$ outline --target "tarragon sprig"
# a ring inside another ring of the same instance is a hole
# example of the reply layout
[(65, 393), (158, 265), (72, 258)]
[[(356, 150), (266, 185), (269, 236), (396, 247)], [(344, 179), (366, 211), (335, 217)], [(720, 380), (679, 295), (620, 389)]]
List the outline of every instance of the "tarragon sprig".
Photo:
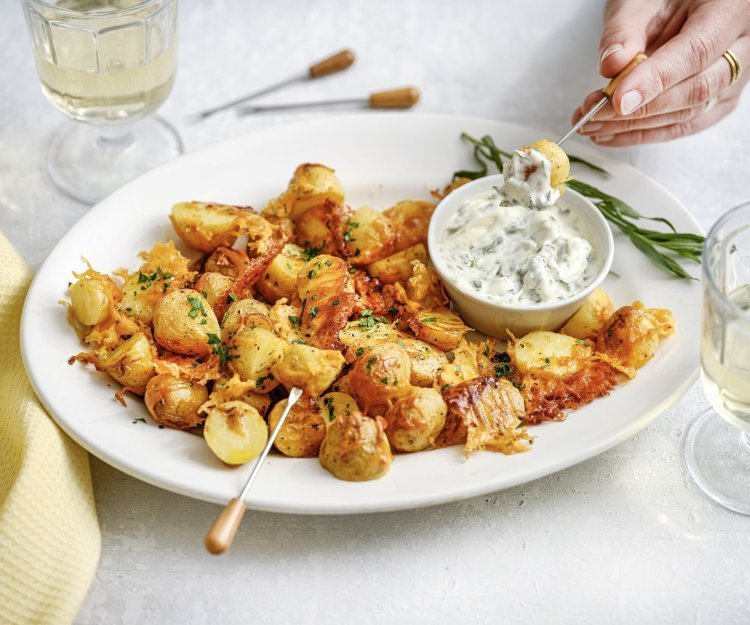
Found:
[[(575, 179), (566, 182), (567, 186), (589, 199), (602, 213), (604, 217), (624, 233), (636, 247), (658, 267), (677, 277), (688, 279), (695, 279), (675, 260), (674, 255), (700, 263), (704, 240), (703, 236), (698, 234), (677, 232), (672, 223), (665, 218), (643, 216), (625, 201), (608, 194), (589, 184)], [(453, 179), (462, 178), (476, 179), (488, 175), (490, 165), (494, 165), (498, 171), (502, 171), (503, 158), (510, 158), (512, 154), (498, 148), (491, 136), (486, 135), (478, 139), (462, 132), (462, 138), (473, 144), (473, 156), (478, 166), (477, 170), (460, 170), (453, 173)], [(609, 173), (601, 167), (574, 155), (568, 155), (569, 162), (580, 164), (601, 175), (609, 177)], [(667, 226), (668, 231), (660, 231), (642, 227), (635, 222), (640, 220), (648, 220), (662, 223)]]

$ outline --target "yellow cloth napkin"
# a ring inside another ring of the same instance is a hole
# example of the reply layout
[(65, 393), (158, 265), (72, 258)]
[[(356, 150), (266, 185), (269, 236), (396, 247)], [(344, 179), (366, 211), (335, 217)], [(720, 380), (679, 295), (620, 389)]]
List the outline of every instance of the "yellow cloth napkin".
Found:
[(21, 360), (19, 330), (21, 310), (31, 276), (29, 269), (4, 236), (0, 233), (0, 396), (0, 625), (64, 625), (72, 622), (93, 578), (100, 552), (100, 535), (92, 491), (88, 455), (59, 429), (42, 408), (29, 383)]

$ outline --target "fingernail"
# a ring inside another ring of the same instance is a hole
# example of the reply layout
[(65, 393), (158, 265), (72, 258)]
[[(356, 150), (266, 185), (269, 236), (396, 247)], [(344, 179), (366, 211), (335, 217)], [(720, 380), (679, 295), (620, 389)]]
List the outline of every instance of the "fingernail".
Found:
[(620, 108), (623, 115), (628, 115), (637, 109), (643, 101), (642, 95), (636, 90), (625, 92), (620, 101)]
[(583, 125), (579, 130), (582, 134), (592, 134), (599, 130), (603, 127), (603, 124), (594, 122), (589, 122)]
[(624, 46), (621, 44), (612, 44), (603, 51), (600, 57), (599, 65), (601, 65), (606, 58), (612, 54), (619, 51), (623, 50)]
[(601, 136), (597, 136), (592, 138), (593, 141), (597, 143), (606, 143), (610, 142), (614, 139), (614, 135), (603, 135)]

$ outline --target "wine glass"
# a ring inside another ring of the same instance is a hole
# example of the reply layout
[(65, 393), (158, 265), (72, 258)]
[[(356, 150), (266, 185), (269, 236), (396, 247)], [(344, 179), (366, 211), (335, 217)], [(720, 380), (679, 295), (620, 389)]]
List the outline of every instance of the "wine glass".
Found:
[(183, 151), (181, 139), (173, 127), (156, 116), (146, 117), (163, 103), (171, 91), (175, 76), (177, 43), (177, 0), (21, 0), (30, 34), (35, 61), (43, 92), (58, 109), (77, 123), (62, 128), (54, 136), (48, 149), (46, 163), (48, 173), (59, 188), (73, 197), (88, 203), (94, 203), (126, 182)]
[(688, 472), (696, 484), (707, 496), (728, 509), (750, 516), (750, 201), (735, 208), (723, 216), (712, 228), (706, 240), (703, 255), (703, 284), (704, 294), (701, 349), (701, 374), (704, 391), (713, 407), (696, 419), (687, 431), (684, 446), (684, 460)]

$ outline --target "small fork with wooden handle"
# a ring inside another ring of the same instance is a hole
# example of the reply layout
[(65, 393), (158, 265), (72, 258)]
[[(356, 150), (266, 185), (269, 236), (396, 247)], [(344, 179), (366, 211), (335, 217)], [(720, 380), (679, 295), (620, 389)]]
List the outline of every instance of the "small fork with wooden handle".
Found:
[(289, 413), (302, 394), (302, 390), (294, 386), (290, 391), (286, 406), (268, 440), (242, 490), (238, 497), (232, 499), (225, 507), (214, 522), (204, 539), (204, 545), (211, 554), (221, 554), (228, 550), (234, 539), (246, 509), (245, 499), (262, 466), (264, 461)]

